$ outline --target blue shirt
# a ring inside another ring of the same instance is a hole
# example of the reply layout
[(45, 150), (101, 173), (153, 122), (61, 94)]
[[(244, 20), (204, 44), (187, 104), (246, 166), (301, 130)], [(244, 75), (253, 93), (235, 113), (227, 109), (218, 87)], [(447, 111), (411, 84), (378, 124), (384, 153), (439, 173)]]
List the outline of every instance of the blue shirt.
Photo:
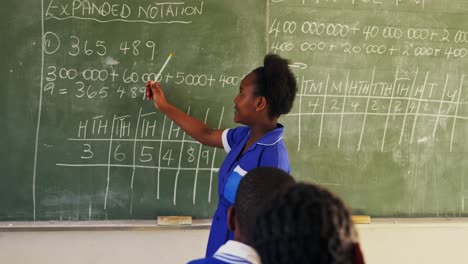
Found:
[(218, 206), (214, 216), (209, 236), (206, 254), (207, 257), (212, 256), (220, 246), (230, 239), (232, 239), (232, 233), (228, 230), (227, 223), (227, 213), (228, 209), (234, 202), (238, 186), (243, 176), (249, 171), (258, 167), (273, 167), (281, 169), (289, 173), (290, 170), (287, 150), (283, 140), (284, 127), (279, 123), (277, 128), (269, 132), (251, 146), (241, 155), (242, 151), (250, 136), (251, 127), (243, 126), (225, 130), (222, 136), (223, 145), (227, 155), (218, 173)]
[(220, 247), (213, 256), (195, 260), (188, 262), (188, 264), (223, 264), (227, 263), (232, 264), (261, 264), (260, 258), (256, 251), (251, 247), (238, 241), (230, 240)]

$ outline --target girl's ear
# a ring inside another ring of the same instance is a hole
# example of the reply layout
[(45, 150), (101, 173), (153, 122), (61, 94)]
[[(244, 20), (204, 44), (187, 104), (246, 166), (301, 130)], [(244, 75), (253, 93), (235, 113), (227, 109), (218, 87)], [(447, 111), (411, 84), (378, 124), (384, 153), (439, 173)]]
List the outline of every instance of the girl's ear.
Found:
[(258, 112), (262, 111), (267, 108), (267, 101), (265, 97), (263, 96), (259, 96), (257, 100), (256, 111)]

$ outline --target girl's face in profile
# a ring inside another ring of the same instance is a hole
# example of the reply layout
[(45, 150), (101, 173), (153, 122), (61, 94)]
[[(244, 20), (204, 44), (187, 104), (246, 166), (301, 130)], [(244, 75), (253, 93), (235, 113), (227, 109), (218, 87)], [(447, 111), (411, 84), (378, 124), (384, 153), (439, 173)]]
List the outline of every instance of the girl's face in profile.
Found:
[(256, 119), (257, 113), (256, 109), (259, 101), (260, 97), (255, 95), (256, 78), (255, 73), (250, 73), (242, 80), (239, 88), (239, 92), (234, 101), (235, 104), (234, 109), (235, 109), (234, 116), (234, 122), (246, 125), (250, 125), (254, 123)]

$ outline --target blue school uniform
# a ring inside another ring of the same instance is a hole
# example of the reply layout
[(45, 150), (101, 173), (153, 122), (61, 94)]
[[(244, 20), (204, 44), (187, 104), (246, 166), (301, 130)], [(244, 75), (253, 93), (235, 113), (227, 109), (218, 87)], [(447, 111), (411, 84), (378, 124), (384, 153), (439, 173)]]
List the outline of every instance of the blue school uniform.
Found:
[(277, 128), (269, 132), (251, 146), (241, 155), (243, 149), (250, 136), (251, 127), (243, 126), (225, 130), (222, 135), (223, 145), (227, 155), (218, 173), (218, 205), (214, 215), (207, 246), (206, 256), (209, 257), (213, 255), (219, 247), (232, 238), (233, 234), (228, 230), (227, 223), (227, 213), (228, 209), (234, 202), (238, 186), (243, 176), (249, 171), (258, 167), (273, 167), (281, 169), (289, 173), (290, 170), (287, 150), (283, 140), (284, 127), (279, 123)]
[(188, 264), (260, 264), (261, 262), (260, 257), (254, 248), (250, 247), (250, 246), (234, 240), (230, 240), (220, 247), (213, 256), (195, 260), (188, 262)]

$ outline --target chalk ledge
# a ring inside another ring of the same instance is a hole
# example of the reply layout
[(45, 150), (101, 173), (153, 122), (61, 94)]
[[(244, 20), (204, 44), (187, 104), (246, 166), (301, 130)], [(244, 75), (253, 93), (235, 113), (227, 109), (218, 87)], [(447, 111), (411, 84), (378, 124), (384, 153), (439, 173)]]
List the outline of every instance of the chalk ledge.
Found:
[(124, 220), (102, 221), (48, 221), (22, 222), (18, 221), (8, 222), (0, 222), (0, 231), (56, 231), (71, 230), (69, 231), (78, 230), (116, 230), (141, 229), (145, 230), (152, 229), (209, 229), (212, 221), (211, 219), (200, 219), (198, 220), (193, 220), (191, 225), (185, 225), (159, 226), (157, 220)]
[[(162, 226), (158, 225), (157, 220), (123, 220), (101, 221), (50, 221), (22, 222), (18, 221), (6, 222), (0, 222), (0, 232), (25, 231), (88, 231), (93, 230), (97, 231), (110, 230), (170, 230), (179, 229), (183, 230), (198, 229), (210, 229), (212, 219), (194, 219), (191, 225), (169, 226)], [(433, 227), (468, 226), (468, 217), (454, 218), (372, 218), (371, 224), (358, 224), (359, 228), (402, 227), (414, 228), (423, 227)]]

